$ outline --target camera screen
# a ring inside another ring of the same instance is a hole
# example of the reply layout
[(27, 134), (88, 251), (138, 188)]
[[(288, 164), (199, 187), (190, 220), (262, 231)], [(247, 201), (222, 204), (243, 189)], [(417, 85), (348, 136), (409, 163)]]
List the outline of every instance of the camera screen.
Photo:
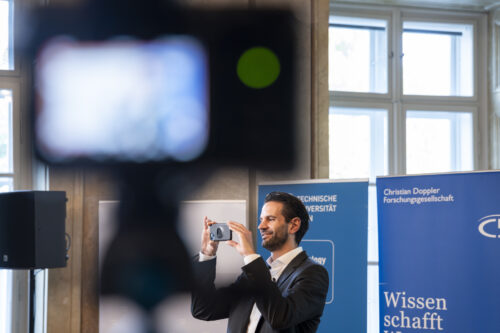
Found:
[(44, 45), (39, 54), (35, 68), (35, 91), (36, 99), (35, 130), (38, 150), (48, 161), (65, 163), (77, 160), (126, 162), (185, 161), (193, 160), (203, 153), (208, 142), (209, 133), (208, 68), (206, 51), (198, 41), (189, 37), (172, 36), (145, 42), (124, 38), (108, 41), (80, 42), (65, 38), (54, 38)]

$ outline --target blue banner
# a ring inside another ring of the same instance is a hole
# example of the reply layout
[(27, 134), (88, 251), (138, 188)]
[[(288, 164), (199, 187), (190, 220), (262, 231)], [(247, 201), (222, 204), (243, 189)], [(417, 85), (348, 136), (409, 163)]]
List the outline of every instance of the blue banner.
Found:
[(379, 226), (380, 333), (399, 332), (411, 333), (428, 332), (469, 333), (500, 333), (500, 214), (500, 172), (478, 172), (401, 177), (382, 177), (377, 179), (378, 221)]
[[(266, 194), (273, 191), (280, 191), (290, 193), (300, 198), (304, 203), (311, 218), (310, 227), (300, 244), (312, 259), (326, 268), (331, 280), (324, 311), (318, 331), (320, 333), (344, 332), (355, 333), (366, 333), (367, 290), (367, 248), (368, 182), (333, 182), (324, 180), (292, 183), (265, 184), (259, 185), (258, 194), (259, 215), (262, 208)], [(270, 253), (262, 247), (259, 239), (257, 248), (259, 253), (266, 259)]]

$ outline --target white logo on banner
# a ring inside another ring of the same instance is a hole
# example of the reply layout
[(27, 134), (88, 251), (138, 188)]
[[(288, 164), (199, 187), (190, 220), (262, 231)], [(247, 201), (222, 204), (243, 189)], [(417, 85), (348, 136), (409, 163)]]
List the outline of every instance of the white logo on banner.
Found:
[[(486, 237), (491, 238), (500, 238), (500, 214), (496, 214), (498, 215), (491, 215), (484, 217), (479, 220), (480, 223), (478, 229), (481, 234)], [(491, 223), (495, 223), (496, 224), (496, 228), (495, 230), (492, 226), (486, 232), (485, 227)], [(495, 233), (490, 233), (494, 231)]]

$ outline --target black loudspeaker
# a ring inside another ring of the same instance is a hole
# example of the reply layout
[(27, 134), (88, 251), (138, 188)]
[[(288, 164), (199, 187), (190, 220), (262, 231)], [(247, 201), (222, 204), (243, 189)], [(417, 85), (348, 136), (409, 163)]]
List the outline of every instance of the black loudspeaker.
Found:
[(66, 206), (66, 193), (62, 191), (14, 191), (16, 192), (0, 193), (0, 267), (13, 269), (57, 268), (66, 266), (66, 249), (65, 228)]

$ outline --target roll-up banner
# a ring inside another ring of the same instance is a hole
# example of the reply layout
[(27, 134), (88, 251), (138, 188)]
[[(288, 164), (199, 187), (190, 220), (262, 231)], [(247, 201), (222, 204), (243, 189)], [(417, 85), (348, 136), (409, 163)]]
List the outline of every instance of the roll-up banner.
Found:
[(464, 333), (500, 333), (500, 172), (463, 173), (377, 178), (380, 276), (380, 333), (410, 333), (433, 332)]
[[(311, 218), (310, 227), (300, 244), (311, 259), (324, 266), (329, 273), (330, 283), (324, 311), (318, 331), (320, 333), (342, 332), (357, 333), (366, 333), (367, 290), (367, 248), (368, 184), (367, 180), (357, 181), (334, 182), (327, 180), (312, 180), (308, 181), (269, 183), (260, 184), (258, 190), (258, 198), (259, 216), (263, 205), (266, 194), (273, 191), (280, 191), (293, 194), (303, 201)], [(270, 254), (261, 245), (260, 238), (258, 237), (258, 251), (266, 260)]]

